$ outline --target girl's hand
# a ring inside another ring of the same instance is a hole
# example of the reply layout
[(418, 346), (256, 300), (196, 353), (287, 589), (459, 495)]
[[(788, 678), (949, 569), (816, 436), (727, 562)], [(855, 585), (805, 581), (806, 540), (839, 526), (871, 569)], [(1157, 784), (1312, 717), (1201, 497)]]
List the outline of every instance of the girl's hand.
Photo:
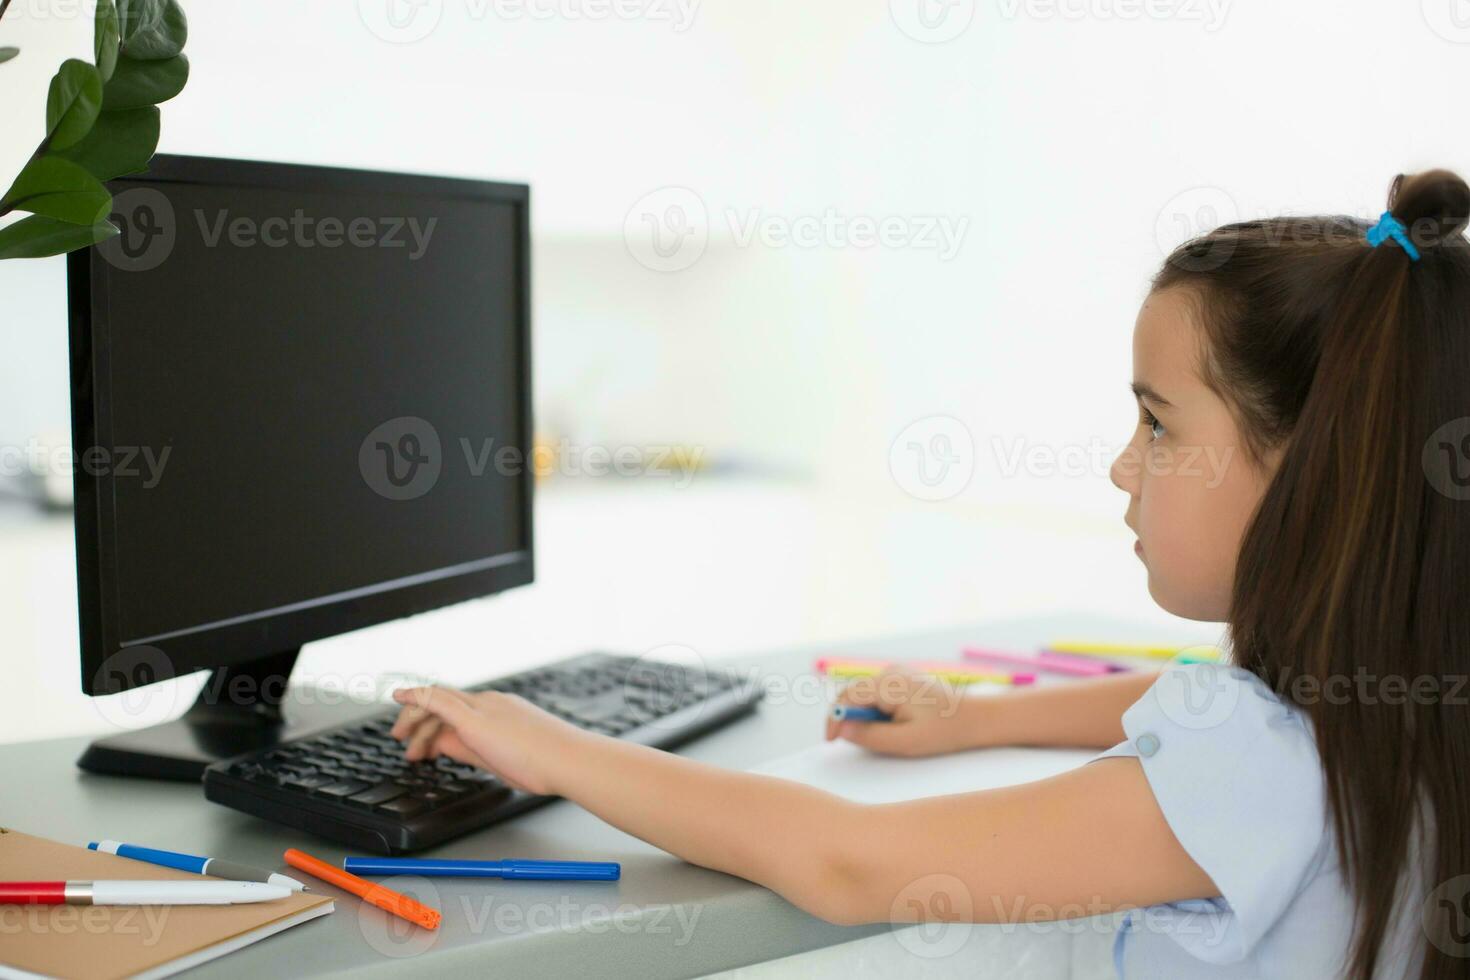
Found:
[(404, 706), (390, 733), (393, 737), (406, 743), (405, 756), (410, 762), (442, 756), (492, 772), (514, 787), (537, 795), (560, 795), (553, 770), (557, 761), (576, 751), (577, 742), (596, 737), (542, 710), (518, 696), (495, 691), (470, 693), (439, 686), (396, 690), (393, 699)]
[(985, 732), (986, 698), (967, 697), (951, 684), (930, 675), (919, 674), (898, 668), (891, 668), (873, 677), (856, 678), (843, 688), (837, 699), (838, 704), (875, 707), (893, 716), (891, 722), (838, 721), (828, 716), (825, 739), (841, 738), (879, 753), (900, 756), (923, 756), (951, 752), (991, 743)]

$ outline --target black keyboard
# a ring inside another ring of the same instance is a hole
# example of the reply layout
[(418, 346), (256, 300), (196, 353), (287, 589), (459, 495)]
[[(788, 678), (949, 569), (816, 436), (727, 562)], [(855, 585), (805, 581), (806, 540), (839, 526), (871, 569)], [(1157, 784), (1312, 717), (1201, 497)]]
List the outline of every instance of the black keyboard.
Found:
[[(403, 745), (388, 734), (398, 713), (395, 709), (258, 752), (217, 763), (207, 768), (202, 785), (209, 800), (363, 850), (390, 855), (423, 849), (504, 819), (552, 799), (512, 789), (491, 774), (446, 758), (410, 763), (403, 758)], [(758, 685), (741, 684), (733, 675), (595, 652), (469, 688), (513, 692), (582, 728), (660, 748), (670, 748), (752, 711), (761, 694)]]

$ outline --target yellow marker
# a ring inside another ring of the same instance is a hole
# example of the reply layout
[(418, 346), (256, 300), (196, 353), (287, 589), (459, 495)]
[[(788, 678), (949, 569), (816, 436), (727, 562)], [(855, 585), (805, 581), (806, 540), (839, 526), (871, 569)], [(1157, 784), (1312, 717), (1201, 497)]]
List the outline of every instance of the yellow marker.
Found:
[[(912, 663), (907, 665), (910, 669), (937, 677), (947, 682), (958, 685), (977, 683), (989, 683), (1007, 685), (1032, 683), (1035, 675), (1019, 674), (974, 672), (944, 669), (931, 669), (922, 664)], [(875, 676), (881, 673), (889, 664), (844, 663), (828, 662), (824, 669), (826, 674), (833, 677), (847, 678)]]
[(1219, 650), (1207, 645), (1189, 646), (1190, 647), (1087, 642), (1083, 641), (1054, 641), (1046, 645), (1045, 649), (1060, 653), (1093, 656), (1122, 656), (1145, 657), (1160, 659), (1173, 659), (1185, 651), (1190, 651), (1185, 659), (1203, 661), (1214, 661), (1220, 658)]

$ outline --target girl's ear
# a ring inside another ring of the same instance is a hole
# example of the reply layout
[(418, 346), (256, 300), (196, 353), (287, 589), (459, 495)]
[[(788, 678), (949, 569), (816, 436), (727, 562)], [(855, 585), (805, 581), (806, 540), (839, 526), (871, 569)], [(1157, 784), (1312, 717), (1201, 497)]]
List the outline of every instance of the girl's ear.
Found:
[(1289, 438), (1272, 447), (1263, 454), (1260, 464), (1260, 468), (1263, 481), (1268, 482), (1277, 472), (1291, 440)]

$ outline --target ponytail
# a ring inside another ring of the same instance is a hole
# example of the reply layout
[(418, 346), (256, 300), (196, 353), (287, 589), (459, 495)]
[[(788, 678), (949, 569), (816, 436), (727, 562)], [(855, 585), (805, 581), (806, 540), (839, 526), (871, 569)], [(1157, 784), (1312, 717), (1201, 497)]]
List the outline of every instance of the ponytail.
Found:
[(1428, 889), (1470, 872), (1470, 711), (1455, 683), (1470, 667), (1470, 482), (1460, 468), (1470, 466), (1470, 247), (1463, 235), (1470, 212), (1470, 187), (1452, 172), (1435, 170), (1394, 179), (1373, 245), (1367, 223), (1347, 217), (1283, 218), (1226, 226), (1176, 249), (1155, 279), (1154, 289), (1181, 288), (1195, 292), (1206, 338), (1203, 374), (1231, 406), (1253, 457), (1279, 447), (1282, 456), (1243, 540), (1237, 563), (1229, 625), (1236, 660), (1304, 710), (1314, 725), (1341, 867), (1355, 899), (1356, 920), (1346, 975), (1371, 980), (1401, 905), (1423, 915), (1421, 980), (1470, 976), (1458, 905), (1435, 907), (1413, 883), (1423, 874)]

